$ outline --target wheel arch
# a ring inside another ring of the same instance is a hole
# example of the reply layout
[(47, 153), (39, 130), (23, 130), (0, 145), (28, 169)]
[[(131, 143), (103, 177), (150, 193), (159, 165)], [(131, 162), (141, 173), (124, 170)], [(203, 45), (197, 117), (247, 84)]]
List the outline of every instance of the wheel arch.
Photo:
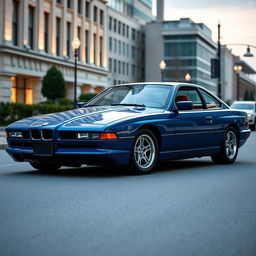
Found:
[(152, 124), (145, 124), (141, 126), (137, 131), (137, 132), (143, 129), (147, 129), (151, 131), (155, 136), (157, 140), (158, 144), (158, 148), (160, 149), (162, 142), (160, 130), (157, 128), (158, 127)]

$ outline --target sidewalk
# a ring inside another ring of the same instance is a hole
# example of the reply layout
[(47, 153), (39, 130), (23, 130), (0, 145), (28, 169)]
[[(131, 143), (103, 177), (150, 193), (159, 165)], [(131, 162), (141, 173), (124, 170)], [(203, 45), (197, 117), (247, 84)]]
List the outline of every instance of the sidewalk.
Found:
[(7, 147), (7, 143), (5, 135), (5, 127), (0, 127), (0, 150), (5, 149)]

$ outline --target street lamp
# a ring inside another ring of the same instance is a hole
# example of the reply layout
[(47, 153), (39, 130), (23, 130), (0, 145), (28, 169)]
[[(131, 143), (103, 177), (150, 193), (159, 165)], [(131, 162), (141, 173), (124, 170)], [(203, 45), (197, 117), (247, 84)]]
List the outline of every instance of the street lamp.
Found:
[(240, 85), (240, 79), (239, 75), (242, 70), (242, 66), (238, 64), (234, 66), (234, 69), (236, 73), (237, 79), (237, 100), (239, 100)]
[(74, 84), (74, 108), (78, 107), (77, 106), (77, 64), (78, 54), (78, 50), (80, 46), (81, 42), (80, 41), (76, 36), (72, 41), (72, 46), (74, 50), (75, 66)]
[(191, 76), (188, 72), (185, 76), (185, 81), (188, 82), (191, 80)]
[(247, 50), (245, 54), (242, 56), (247, 57), (253, 57), (254, 56), (250, 51), (250, 46), (247, 46)]
[(166, 67), (166, 64), (164, 60), (161, 60), (160, 64), (159, 62), (159, 67), (161, 71), (161, 80), (163, 83), (164, 79), (164, 71)]

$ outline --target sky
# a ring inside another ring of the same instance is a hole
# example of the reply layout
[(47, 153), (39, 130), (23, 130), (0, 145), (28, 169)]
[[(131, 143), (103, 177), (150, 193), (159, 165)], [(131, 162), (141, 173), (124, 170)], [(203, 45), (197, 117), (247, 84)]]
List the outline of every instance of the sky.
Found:
[[(181, 18), (188, 17), (195, 22), (206, 24), (212, 31), (212, 39), (217, 42), (217, 26), (219, 21), (221, 25), (221, 44), (248, 44), (256, 46), (256, 0), (165, 0), (165, 15), (164, 13), (165, 20), (176, 20)], [(256, 70), (256, 48), (251, 48), (251, 53), (255, 56), (251, 58), (246, 58), (242, 57), (246, 50), (246, 46), (227, 46), (232, 49), (232, 53), (239, 56), (249, 64)], [(153, 15), (156, 15), (156, 0), (152, 0), (153, 4)]]

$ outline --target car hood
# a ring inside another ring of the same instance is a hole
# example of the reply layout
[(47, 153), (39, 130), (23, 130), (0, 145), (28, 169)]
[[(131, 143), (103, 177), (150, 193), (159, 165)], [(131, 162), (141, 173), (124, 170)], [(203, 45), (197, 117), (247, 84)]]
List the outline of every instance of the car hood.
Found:
[(71, 110), (63, 112), (56, 113), (36, 116), (31, 117), (20, 120), (15, 122), (6, 128), (28, 128), (50, 126), (62, 126), (69, 127), (73, 126), (77, 127), (82, 126), (80, 127), (91, 125), (105, 125), (124, 119), (133, 117), (144, 114), (158, 113), (163, 111), (159, 109), (145, 108), (132, 107), (122, 106), (118, 107), (115, 106), (111, 107), (90, 107)]

